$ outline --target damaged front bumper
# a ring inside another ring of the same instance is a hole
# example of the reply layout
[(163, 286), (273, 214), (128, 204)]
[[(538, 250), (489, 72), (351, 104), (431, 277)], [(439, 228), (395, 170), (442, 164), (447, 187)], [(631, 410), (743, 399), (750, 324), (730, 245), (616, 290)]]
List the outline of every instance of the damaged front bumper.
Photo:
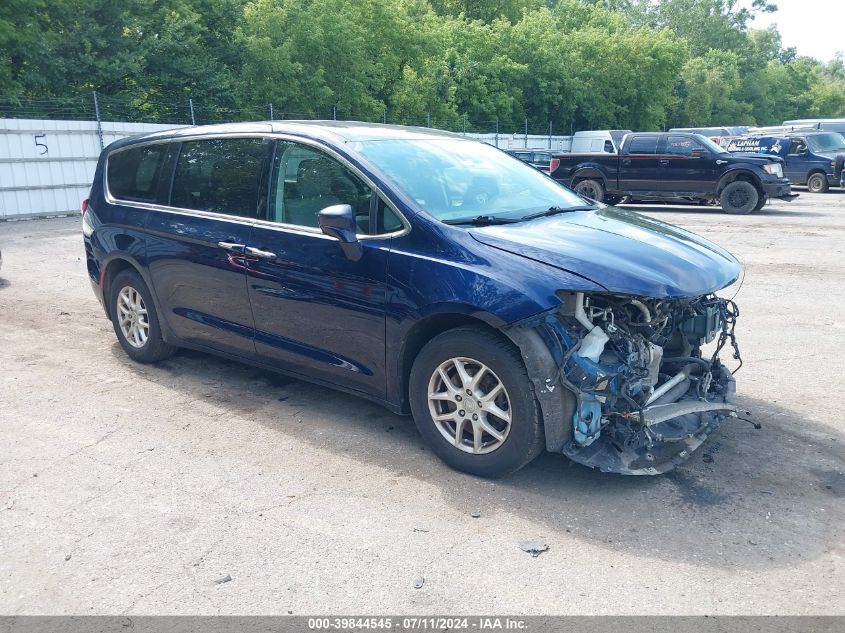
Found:
[[(740, 361), (733, 328), (738, 311), (732, 302), (710, 295), (692, 299), (656, 299), (610, 296), (585, 297), (582, 293), (558, 293), (563, 301), (561, 308), (511, 326), (505, 333), (519, 346), (543, 414), (547, 450), (566, 454), (571, 460), (603, 471), (634, 475), (651, 475), (667, 472), (687, 459), (727, 417), (736, 417), (735, 379), (719, 358), (719, 352), (730, 342), (734, 358)], [(702, 356), (702, 346), (716, 340), (716, 351), (708, 359)]]

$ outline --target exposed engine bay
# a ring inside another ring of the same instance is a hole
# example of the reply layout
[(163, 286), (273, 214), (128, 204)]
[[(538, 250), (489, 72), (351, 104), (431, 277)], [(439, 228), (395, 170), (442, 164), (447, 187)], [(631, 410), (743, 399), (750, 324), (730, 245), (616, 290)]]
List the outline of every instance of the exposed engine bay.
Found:
[[(731, 371), (721, 363), (720, 354), (728, 346), (734, 359), (742, 363), (734, 331), (738, 310), (734, 302), (711, 294), (698, 297), (659, 299), (638, 297), (560, 292), (561, 307), (508, 333), (520, 346), (543, 410), (548, 449), (564, 453), (574, 461), (606, 471), (627, 474), (658, 474), (670, 470), (690, 456), (726, 417), (736, 417), (735, 382)], [(559, 430), (553, 419), (559, 415), (565, 426)], [(705, 355), (703, 347), (712, 342), (714, 350)], [(554, 365), (554, 375), (548, 376), (550, 366), (547, 353)], [(558, 388), (564, 389), (571, 397), (561, 398)], [(546, 350), (538, 347), (538, 335)]]

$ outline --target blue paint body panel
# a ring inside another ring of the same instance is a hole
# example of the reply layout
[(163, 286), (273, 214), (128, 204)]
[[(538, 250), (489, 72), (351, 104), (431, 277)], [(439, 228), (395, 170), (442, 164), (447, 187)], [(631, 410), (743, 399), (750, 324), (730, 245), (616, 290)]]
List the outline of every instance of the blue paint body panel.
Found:
[[(461, 315), (500, 328), (556, 308), (560, 303), (556, 291), (607, 292), (655, 297), (695, 296), (710, 293), (731, 283), (739, 275), (739, 262), (723, 249), (688, 232), (642, 216), (612, 208), (565, 214), (512, 225), (469, 228), (442, 224), (389, 184), (388, 179), (354, 150), (356, 140), (377, 136), (394, 139), (440, 136), (429, 130), (328, 122), (252, 124), (183, 129), (119, 141), (104, 150), (97, 168), (84, 234), (89, 274), (96, 293), (108, 301), (107, 268), (120, 259), (138, 270), (152, 291), (166, 340), (174, 344), (203, 349), (285, 371), (375, 399), (398, 411), (406, 406), (404, 353), (410, 337), (430, 320), (445, 315)], [(407, 220), (408, 230), (387, 238), (362, 238), (363, 256), (356, 262), (345, 257), (337, 241), (321, 234), (282, 230), (261, 222), (167, 209), (168, 186), (153, 205), (119, 203), (104, 195), (104, 162), (111, 151), (134, 143), (183, 139), (205, 134), (283, 136), (289, 140), (303, 139), (333, 150), (361, 171)], [(229, 242), (271, 250), (279, 256), (271, 261), (246, 257), (220, 249), (217, 242)]]

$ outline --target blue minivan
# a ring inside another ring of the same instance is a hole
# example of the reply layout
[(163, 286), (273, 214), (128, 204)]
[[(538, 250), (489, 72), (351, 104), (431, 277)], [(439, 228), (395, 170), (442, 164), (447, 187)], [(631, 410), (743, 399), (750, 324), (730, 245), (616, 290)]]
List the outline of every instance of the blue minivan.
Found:
[(736, 305), (714, 294), (737, 279), (741, 266), (727, 251), (689, 232), (628, 211), (592, 204), (532, 167), (491, 146), (434, 130), (347, 122), (272, 122), (185, 128), (121, 140), (102, 151), (89, 199), (83, 205), (83, 235), (91, 284), (125, 352), (135, 361), (153, 364), (186, 347), (217, 354), (371, 399), (398, 413), (412, 414), (424, 440), (452, 467), (486, 477), (513, 472), (547, 449), (589, 466), (625, 474), (661, 474), (688, 457), (725, 418), (736, 415), (734, 378), (719, 358), (725, 347), (739, 360), (734, 332)]

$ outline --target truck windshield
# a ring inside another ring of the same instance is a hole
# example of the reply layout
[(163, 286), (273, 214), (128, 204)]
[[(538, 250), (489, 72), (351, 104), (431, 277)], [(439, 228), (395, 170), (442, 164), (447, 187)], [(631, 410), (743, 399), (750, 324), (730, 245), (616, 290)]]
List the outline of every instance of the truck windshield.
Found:
[(495, 219), (518, 218), (552, 208), (565, 209), (584, 207), (585, 201), (535, 168), (487, 144), (468, 140), (445, 138), (420, 140), (375, 140), (357, 142), (354, 147), (398, 188), (427, 212), (441, 221), (445, 221), (482, 216)]
[(817, 153), (830, 152), (845, 150), (845, 137), (839, 133), (824, 133), (826, 134), (811, 135), (806, 138), (812, 151)]

